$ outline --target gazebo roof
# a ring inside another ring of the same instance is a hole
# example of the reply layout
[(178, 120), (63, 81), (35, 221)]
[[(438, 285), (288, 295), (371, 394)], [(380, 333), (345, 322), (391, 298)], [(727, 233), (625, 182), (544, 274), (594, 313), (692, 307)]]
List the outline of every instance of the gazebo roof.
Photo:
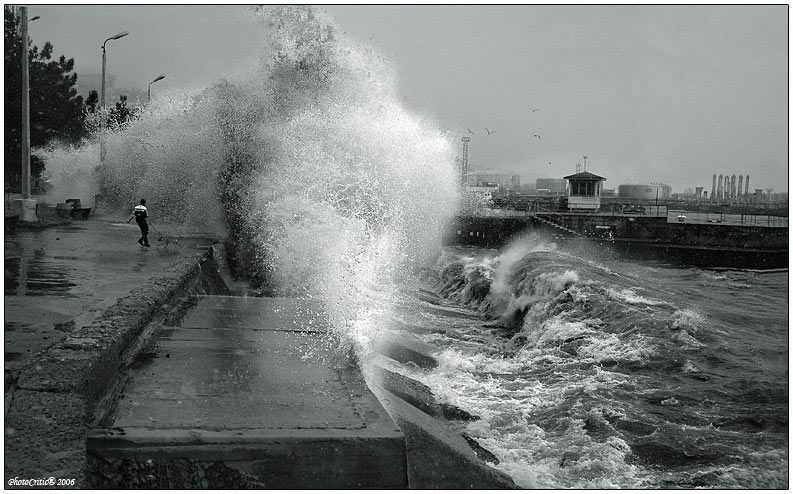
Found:
[(586, 171), (582, 172), (567, 176), (562, 178), (568, 180), (591, 181), (604, 181), (607, 179)]

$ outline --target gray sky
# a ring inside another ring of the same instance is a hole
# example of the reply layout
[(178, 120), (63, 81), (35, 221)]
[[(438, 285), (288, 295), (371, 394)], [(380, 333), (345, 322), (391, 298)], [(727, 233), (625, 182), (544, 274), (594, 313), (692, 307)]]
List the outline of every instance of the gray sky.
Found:
[[(470, 162), (474, 169), (496, 169), (521, 174), (525, 180), (569, 175), (586, 154), (588, 170), (606, 177), (609, 189), (621, 183), (666, 182), (676, 191), (701, 186), (710, 191), (713, 174), (751, 174), (751, 187), (788, 191), (788, 7), (784, 5), (624, 5), (513, 5), (491, 6), (321, 5), (316, 8), (328, 11), (347, 35), (379, 48), (395, 67), (399, 91), (406, 106), (429, 117), (442, 128), (471, 137)], [(259, 30), (247, 6), (191, 5), (148, 6), (30, 5), (29, 15), (42, 17), (29, 25), (34, 44), (52, 41), (56, 54), (74, 58), (78, 74), (101, 72), (101, 42), (120, 31), (130, 31), (129, 37), (108, 42), (108, 72), (117, 75), (117, 86), (143, 89), (161, 72), (168, 76), (151, 90), (203, 86), (229, 72), (242, 70), (261, 53)]]

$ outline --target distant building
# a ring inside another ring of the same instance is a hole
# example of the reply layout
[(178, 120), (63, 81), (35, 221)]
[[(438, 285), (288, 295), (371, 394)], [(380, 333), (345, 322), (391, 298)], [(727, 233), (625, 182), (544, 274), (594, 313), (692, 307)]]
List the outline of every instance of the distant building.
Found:
[(598, 211), (600, 208), (600, 196), (602, 184), (606, 179), (587, 171), (563, 177), (568, 181), (567, 193), (568, 201), (568, 209), (572, 211), (576, 210), (593, 211)]
[[(146, 91), (138, 89), (120, 88), (116, 88), (116, 78), (114, 75), (105, 73), (105, 105), (111, 107), (120, 100), (121, 95), (127, 96), (127, 106), (134, 107), (140, 106), (146, 103), (147, 95)], [(78, 74), (75, 86), (78, 95), (83, 97), (83, 101), (86, 100), (91, 90), (95, 90), (101, 100), (101, 74)]]
[[(77, 78), (75, 86), (78, 95), (83, 97), (83, 100), (86, 100), (91, 90), (95, 90), (101, 98), (101, 74), (77, 74)], [(106, 89), (113, 86), (115, 82), (115, 77), (111, 75), (106, 75)]]
[(492, 185), (490, 186), (477, 186), (469, 187), (465, 190), (469, 193), (482, 196), (483, 197), (492, 197), (492, 194), (498, 190), (498, 186)]
[(618, 195), (620, 198), (635, 199), (667, 199), (671, 198), (672, 192), (671, 186), (664, 184), (620, 184), (618, 187)]
[(480, 171), (476, 172), (468, 172), (468, 186), (471, 187), (492, 186), (496, 186), (500, 189), (505, 190), (516, 190), (520, 188), (520, 175), (516, 175), (493, 172), (485, 171)]
[(613, 198), (617, 197), (617, 193), (615, 189), (608, 189), (602, 188), (601, 191), (601, 198)]
[(537, 189), (535, 184), (529, 183), (525, 184), (523, 184), (518, 188), (517, 192), (532, 194), (536, 193)]
[(536, 190), (547, 190), (551, 194), (564, 194), (566, 190), (567, 182), (564, 178), (537, 178), (536, 181)]
[[(687, 192), (679, 193), (672, 193), (671, 195), (671, 199), (681, 201), (689, 201), (696, 200), (696, 195), (692, 192), (685, 191)], [(660, 200), (660, 195), (659, 198)]]

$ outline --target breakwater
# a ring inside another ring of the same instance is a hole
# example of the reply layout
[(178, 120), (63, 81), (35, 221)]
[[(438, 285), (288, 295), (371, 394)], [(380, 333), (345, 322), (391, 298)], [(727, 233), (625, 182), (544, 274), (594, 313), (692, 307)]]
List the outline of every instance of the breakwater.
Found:
[(666, 217), (653, 217), (621, 215), (548, 213), (544, 214), (532, 214), (520, 217), (486, 217), (470, 215), (458, 215), (444, 233), (444, 245), (469, 245), (498, 248), (523, 233), (534, 232), (551, 236), (555, 241), (566, 245), (595, 244), (604, 248), (604, 252), (612, 252), (639, 258), (650, 258), (705, 267), (726, 267), (760, 269), (775, 269), (788, 267), (788, 226), (738, 225), (714, 223), (670, 222)]

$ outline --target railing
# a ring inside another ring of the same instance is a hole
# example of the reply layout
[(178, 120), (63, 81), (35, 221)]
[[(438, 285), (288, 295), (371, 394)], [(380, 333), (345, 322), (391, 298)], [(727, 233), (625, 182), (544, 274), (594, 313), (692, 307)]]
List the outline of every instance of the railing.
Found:
[[(670, 210), (664, 205), (656, 206), (646, 206), (644, 211), (601, 212), (596, 214), (603, 216), (626, 217), (645, 217), (666, 218), (668, 222), (677, 223), (700, 223), (734, 225), (778, 227), (789, 227), (788, 217), (768, 215), (715, 213), (679, 210)], [(502, 208), (477, 208), (466, 211), (465, 213), (477, 217), (522, 218), (534, 217), (540, 215), (558, 219), (567, 214), (590, 214), (588, 213), (563, 213), (547, 209), (536, 203), (529, 203), (527, 209), (521, 210)], [(686, 216), (681, 222), (680, 215)]]
[[(750, 226), (789, 227), (788, 217), (766, 215), (742, 214), (733, 214), (702, 212), (697, 212), (677, 210), (678, 211), (670, 211), (666, 219), (670, 222), (705, 223)], [(681, 215), (686, 217), (681, 220)]]

